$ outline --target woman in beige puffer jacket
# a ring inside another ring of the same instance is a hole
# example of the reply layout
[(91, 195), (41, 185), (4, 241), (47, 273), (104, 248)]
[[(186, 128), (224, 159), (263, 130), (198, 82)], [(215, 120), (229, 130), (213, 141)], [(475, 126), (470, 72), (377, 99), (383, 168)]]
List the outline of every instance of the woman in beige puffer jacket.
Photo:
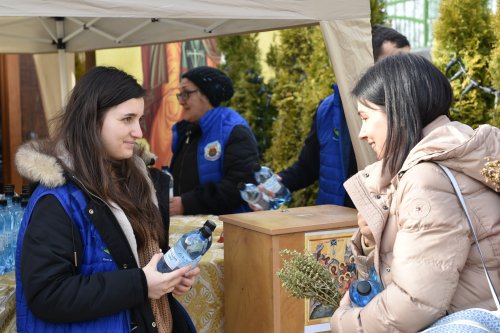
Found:
[(500, 129), (484, 124), (475, 130), (459, 122), (451, 122), (447, 116), (452, 99), (451, 87), (445, 76), (426, 59), (412, 54), (401, 54), (383, 60), (370, 68), (352, 91), (358, 100), (358, 111), (363, 123), (359, 137), (371, 145), (379, 160), (354, 176), (344, 184), (358, 211), (360, 229), (353, 237), (352, 244), (359, 276), (366, 277), (370, 265), (374, 265), (385, 288), (363, 308), (352, 307), (347, 294), (331, 319), (332, 332), (415, 332), (425, 328), (446, 314), (472, 307), (494, 309), (494, 302), (463, 210), (448, 178), (436, 163), (440, 163), (451, 169), (459, 184), (472, 218), (486, 264), (496, 290), (500, 290), (500, 197), (492, 184), (486, 182), (480, 172), (488, 158), (495, 160), (500, 159)]

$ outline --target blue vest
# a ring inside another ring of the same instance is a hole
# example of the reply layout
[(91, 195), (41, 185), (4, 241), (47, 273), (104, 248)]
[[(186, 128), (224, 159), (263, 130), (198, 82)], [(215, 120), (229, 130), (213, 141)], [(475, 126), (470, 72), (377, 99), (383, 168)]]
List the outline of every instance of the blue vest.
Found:
[[(201, 185), (211, 182), (217, 183), (221, 181), (224, 175), (223, 167), (225, 146), (235, 125), (242, 125), (250, 129), (249, 125), (244, 118), (235, 111), (229, 108), (219, 106), (205, 113), (199, 121), (199, 123), (202, 133), (200, 140), (197, 147), (197, 159), (199, 180)], [(173, 128), (172, 149), (174, 155), (180, 148), (180, 140), (176, 124)], [(245, 205), (233, 212), (244, 212), (249, 211), (248, 207)]]
[(318, 107), (316, 117), (317, 135), (320, 148), (319, 192), (317, 198), (317, 204), (327, 204), (344, 205), (345, 197), (346, 193), (343, 184), (348, 176), (348, 172), (351, 146), (351, 141), (342, 105), (337, 85), (335, 83), (332, 87), (334, 92), (323, 100)]
[[(20, 276), (20, 258), (24, 235), (32, 214), (33, 209), (40, 198), (49, 194), (54, 195), (59, 201), (67, 213), (73, 220), (81, 238), (83, 245), (82, 261), (78, 268), (79, 274), (88, 276), (96, 272), (118, 271), (118, 267), (110, 254), (104, 251), (107, 247), (98, 231), (86, 215), (87, 199), (81, 190), (71, 183), (55, 188), (48, 188), (40, 184), (34, 192), (25, 211), (19, 232), (16, 253), (16, 305), (17, 327), (18, 332), (55, 332), (59, 333), (68, 332), (130, 332), (130, 316), (128, 311), (123, 311), (110, 316), (102, 317), (94, 320), (74, 323), (50, 323), (37, 318), (31, 311), (27, 305)], [(85, 246), (91, 242), (93, 246)]]

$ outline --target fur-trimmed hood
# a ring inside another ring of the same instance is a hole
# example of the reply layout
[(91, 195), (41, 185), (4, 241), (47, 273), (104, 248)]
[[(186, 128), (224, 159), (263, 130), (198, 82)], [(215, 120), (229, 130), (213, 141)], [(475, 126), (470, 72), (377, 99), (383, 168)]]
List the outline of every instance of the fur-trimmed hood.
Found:
[(21, 176), (27, 179), (31, 182), (39, 182), (44, 185), (52, 188), (63, 185), (66, 181), (64, 175), (64, 170), (59, 160), (55, 157), (47, 154), (41, 151), (39, 142), (33, 141), (20, 145), (15, 156), (15, 163), (18, 171)]
[[(20, 146), (15, 157), (15, 162), (20, 175), (32, 182), (38, 182), (46, 187), (53, 188), (64, 185), (66, 180), (62, 163), (71, 169), (73, 164), (69, 153), (60, 145), (56, 146), (57, 157), (48, 154), (43, 152), (41, 146), (40, 142), (32, 141)], [(125, 235), (134, 255), (136, 261), (139, 265), (139, 259), (136, 239), (131, 224), (122, 209), (112, 202), (106, 203), (116, 219)], [(158, 206), (158, 203), (153, 184), (149, 178), (146, 165), (151, 165), (155, 160), (156, 156), (142, 149), (138, 148), (133, 156), (133, 159), (148, 180), (151, 191), (151, 197), (154, 203)], [(99, 197), (94, 194), (88, 193), (95, 197)]]

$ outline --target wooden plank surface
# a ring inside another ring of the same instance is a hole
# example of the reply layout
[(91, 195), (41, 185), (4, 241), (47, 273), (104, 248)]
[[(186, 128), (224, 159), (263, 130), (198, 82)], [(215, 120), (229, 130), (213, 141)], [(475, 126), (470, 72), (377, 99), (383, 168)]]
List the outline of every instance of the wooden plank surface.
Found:
[(263, 211), (246, 213), (223, 215), (218, 217), (226, 224), (230, 224), (270, 235), (276, 235), (300, 232), (335, 229), (350, 227), (357, 227), (357, 210), (345, 207), (332, 205), (321, 205), (315, 206), (292, 208), (283, 210)]

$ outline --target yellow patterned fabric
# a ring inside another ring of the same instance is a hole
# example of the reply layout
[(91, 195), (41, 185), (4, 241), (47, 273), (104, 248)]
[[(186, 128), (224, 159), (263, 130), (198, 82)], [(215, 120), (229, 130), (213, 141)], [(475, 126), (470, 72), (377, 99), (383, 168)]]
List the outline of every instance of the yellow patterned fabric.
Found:
[(16, 332), (15, 317), (15, 276), (13, 272), (6, 273), (8, 274), (0, 276), (0, 332), (9, 333)]
[(224, 271), (223, 260), (223, 243), (218, 243), (219, 238), (223, 230), (223, 224), (215, 215), (195, 215), (193, 216), (175, 216), (171, 217), (170, 225), (169, 242), (171, 246), (184, 234), (195, 229), (200, 228), (207, 219), (213, 220), (217, 226), (214, 232), (212, 246), (199, 263), (200, 273), (198, 280), (190, 291), (183, 295), (177, 298), (190, 314), (198, 333), (218, 333), (224, 331), (223, 275)]

